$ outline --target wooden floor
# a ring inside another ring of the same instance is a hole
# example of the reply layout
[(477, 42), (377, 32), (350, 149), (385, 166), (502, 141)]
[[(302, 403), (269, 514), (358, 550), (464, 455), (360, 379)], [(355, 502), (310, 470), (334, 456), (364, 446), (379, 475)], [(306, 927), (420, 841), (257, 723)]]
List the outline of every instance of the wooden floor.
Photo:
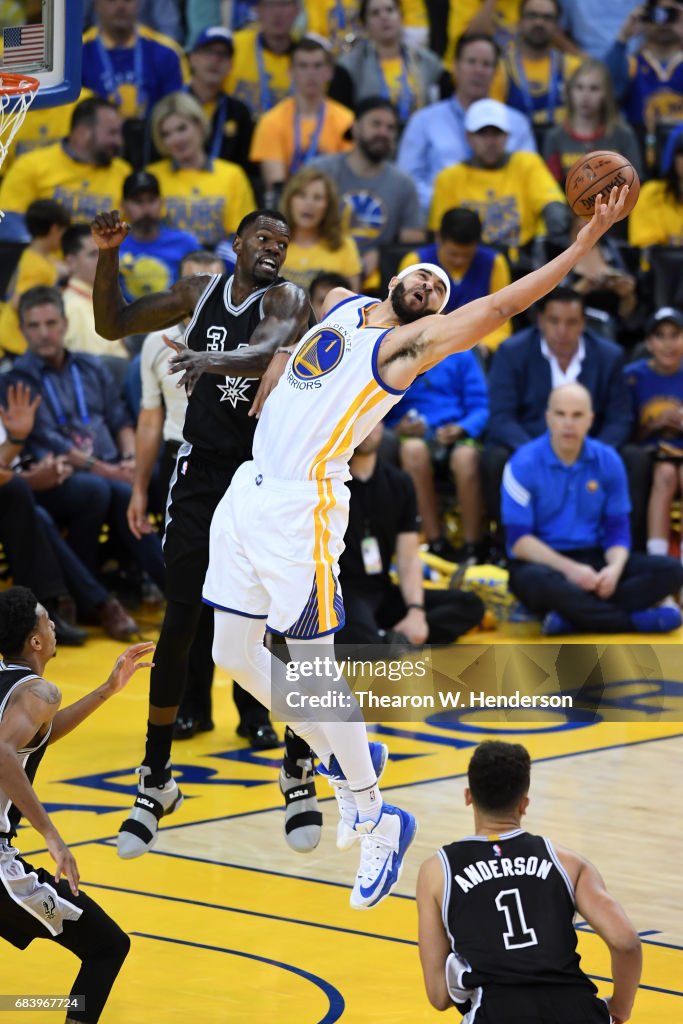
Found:
[[(147, 702), (147, 679), (140, 677), (71, 736), (48, 750), (37, 779), (37, 790), (78, 859), (84, 887), (132, 935), (132, 949), (102, 1019), (107, 1024), (266, 1022), (273, 1024), (363, 1024), (415, 1024), (439, 1019), (424, 997), (416, 947), (415, 879), (419, 863), (442, 843), (470, 831), (470, 815), (462, 803), (463, 777), (473, 744), (488, 736), (510, 736), (527, 744), (535, 763), (527, 827), (583, 852), (597, 864), (612, 891), (622, 900), (644, 940), (645, 966), (633, 1024), (671, 1024), (683, 1020), (683, 886), (681, 876), (683, 781), (683, 721), (656, 714), (652, 720), (568, 726), (552, 716), (526, 724), (511, 718), (496, 723), (475, 714), (451, 724), (410, 723), (372, 726), (390, 744), (391, 756), (382, 787), (388, 799), (416, 813), (420, 829), (395, 896), (374, 911), (358, 914), (347, 906), (358, 853), (338, 853), (334, 844), (336, 806), (320, 783), (326, 826), (320, 848), (309, 856), (296, 855), (284, 844), (280, 795), (275, 781), (280, 752), (254, 757), (235, 736), (235, 718), (227, 682), (219, 677), (214, 688), (216, 731), (174, 746), (175, 767), (188, 800), (168, 822), (154, 851), (137, 861), (119, 861), (112, 843), (134, 793), (133, 769), (141, 757)], [(3, 944), (1, 993), (35, 995), (68, 993), (77, 962), (61, 949), (37, 941), (23, 954)], [(121, 647), (95, 635), (83, 650), (62, 650), (48, 672), (70, 702), (104, 678)], [(609, 960), (601, 940), (579, 925), (582, 962), (604, 995), (609, 991)], [(40, 838), (28, 827), (21, 830), (16, 844), (36, 863), (49, 863)], [(0, 1012), (0, 1022), (57, 1022), (60, 1014)], [(485, 642), (517, 642), (513, 635), (486, 634)], [(621, 645), (638, 641), (629, 637), (614, 639)]]

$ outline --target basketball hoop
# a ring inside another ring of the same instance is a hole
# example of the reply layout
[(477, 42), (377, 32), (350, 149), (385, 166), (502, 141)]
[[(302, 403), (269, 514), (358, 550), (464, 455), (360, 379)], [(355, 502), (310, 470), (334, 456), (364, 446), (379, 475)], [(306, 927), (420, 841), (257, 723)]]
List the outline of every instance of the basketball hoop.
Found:
[[(36, 78), (26, 75), (1, 72), (0, 77), (0, 168), (4, 162), (14, 138), (23, 123), (27, 112), (39, 90), (40, 83)], [(4, 216), (0, 210), (0, 219)]]

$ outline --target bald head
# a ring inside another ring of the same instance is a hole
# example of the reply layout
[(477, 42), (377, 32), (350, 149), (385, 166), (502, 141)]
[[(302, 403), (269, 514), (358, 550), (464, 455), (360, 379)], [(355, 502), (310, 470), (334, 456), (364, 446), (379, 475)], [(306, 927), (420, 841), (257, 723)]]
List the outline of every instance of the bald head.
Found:
[(572, 401), (579, 403), (583, 403), (588, 412), (592, 413), (593, 409), (592, 402), (592, 396), (585, 386), (577, 382), (562, 385), (552, 390), (549, 395), (547, 409), (552, 409), (557, 402)]
[(589, 432), (593, 422), (592, 400), (589, 391), (580, 383), (571, 383), (551, 390), (546, 413), (546, 419), (553, 449), (560, 459), (565, 462), (574, 462), (578, 457), (585, 438)]

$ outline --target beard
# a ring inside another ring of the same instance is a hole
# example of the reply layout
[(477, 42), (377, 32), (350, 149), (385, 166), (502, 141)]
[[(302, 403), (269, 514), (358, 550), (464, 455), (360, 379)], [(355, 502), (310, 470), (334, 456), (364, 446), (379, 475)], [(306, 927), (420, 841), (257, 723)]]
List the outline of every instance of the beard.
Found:
[(365, 158), (372, 164), (379, 164), (386, 160), (389, 156), (391, 151), (391, 146), (382, 140), (368, 142), (362, 139), (358, 140), (358, 147)]
[(414, 310), (408, 307), (405, 301), (405, 296), (406, 292), (404, 283), (400, 280), (390, 295), (391, 304), (394, 312), (403, 324), (414, 322), (428, 315), (433, 315), (434, 311), (426, 307), (426, 303), (423, 307)]

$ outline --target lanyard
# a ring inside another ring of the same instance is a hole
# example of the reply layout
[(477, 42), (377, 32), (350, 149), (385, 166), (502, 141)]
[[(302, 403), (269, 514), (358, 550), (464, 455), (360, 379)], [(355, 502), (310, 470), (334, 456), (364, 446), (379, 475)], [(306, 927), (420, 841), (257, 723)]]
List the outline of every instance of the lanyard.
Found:
[[(558, 53), (552, 48), (550, 54), (550, 72), (546, 103), (547, 115), (547, 123), (554, 123), (555, 111), (559, 98), (560, 78), (561, 74)], [(515, 64), (518, 82), (528, 117), (533, 119), (534, 107), (532, 98), (521, 55), (519, 49), (515, 46)]]
[(339, 32), (343, 32), (346, 27), (346, 14), (343, 0), (335, 0), (333, 8), (333, 12)]
[[(99, 33), (96, 38), (96, 44), (103, 72), (104, 83), (104, 89), (107, 95), (114, 97), (113, 101), (117, 107), (121, 106), (122, 102), (110, 54), (108, 50), (104, 45)], [(143, 86), (143, 58), (141, 40), (137, 34), (133, 50), (133, 83), (135, 88), (136, 106), (136, 113), (139, 117), (147, 106), (147, 99)]]
[(295, 110), (294, 121), (294, 153), (290, 167), (289, 173), (294, 174), (303, 166), (307, 164), (317, 155), (320, 137), (325, 115), (325, 104), (323, 100), (319, 106), (314, 129), (308, 147), (304, 153), (301, 141), (301, 117), (298, 109)]
[(395, 103), (400, 121), (405, 123), (410, 115), (416, 96), (410, 85), (408, 70), (408, 61), (404, 48), (401, 48), (401, 74), (399, 78), (400, 89), (397, 99), (393, 100), (380, 60), (375, 51), (375, 57), (381, 82), (380, 94), (383, 98)]
[[(52, 380), (45, 370), (42, 375), (42, 381), (47, 397), (59, 426), (64, 427), (68, 421), (63, 405)], [(88, 424), (90, 419), (80, 372), (76, 364), (72, 362), (69, 368), (73, 384), (78, 412), (81, 423)]]
[[(227, 119), (229, 102), (229, 98), (225, 93), (221, 93), (217, 101), (214, 117), (215, 125), (214, 123), (213, 133), (208, 151), (209, 160), (212, 160), (220, 156), (223, 140), (225, 124)], [(184, 85), (183, 90), (197, 99), (192, 92), (189, 85)]]
[(265, 68), (262, 36), (258, 33), (256, 43), (256, 47), (257, 67), (259, 79), (259, 101), (260, 113), (268, 111), (275, 103), (275, 97), (270, 87), (270, 76)]

